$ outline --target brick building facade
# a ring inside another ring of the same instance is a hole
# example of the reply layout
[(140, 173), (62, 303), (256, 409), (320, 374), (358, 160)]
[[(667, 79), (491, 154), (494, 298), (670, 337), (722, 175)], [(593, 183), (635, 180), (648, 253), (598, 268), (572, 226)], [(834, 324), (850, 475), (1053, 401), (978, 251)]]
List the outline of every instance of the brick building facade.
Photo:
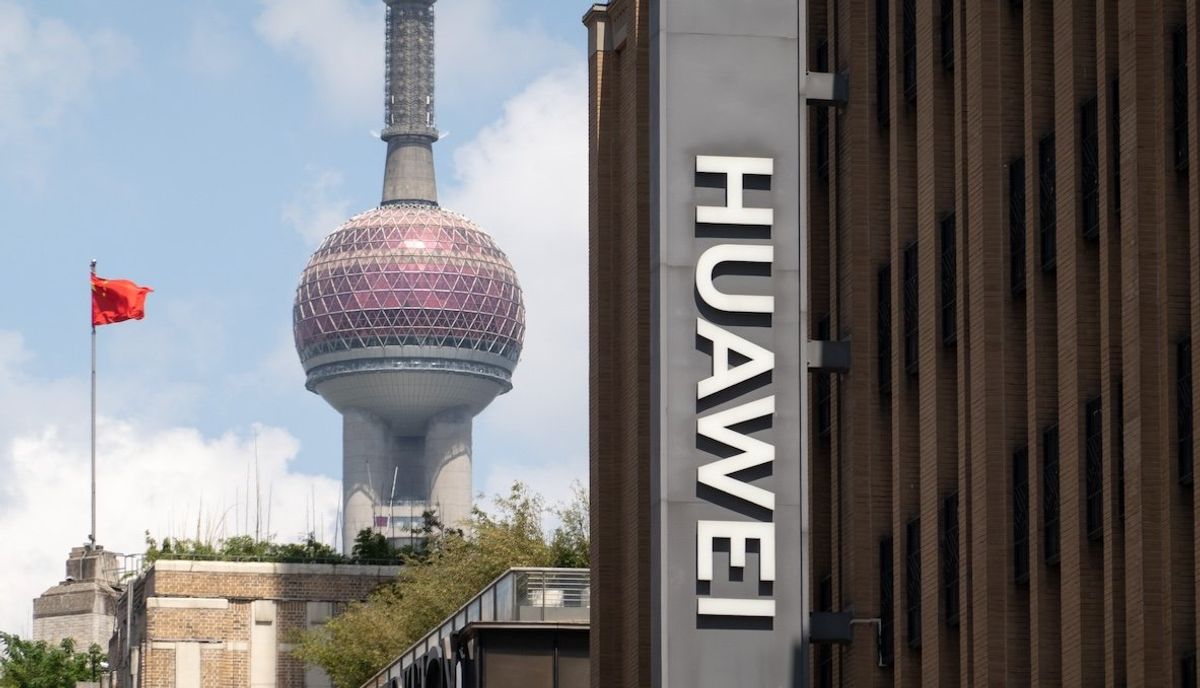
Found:
[[(126, 588), (117, 605), (117, 628), (109, 644), (110, 667), (114, 675), (113, 685), (121, 688), (252, 686), (325, 688), (331, 683), (320, 669), (306, 667), (291, 655), (291, 635), (324, 622), (350, 602), (365, 599), (370, 592), (399, 575), (399, 566), (383, 566), (158, 560)], [(126, 605), (131, 593), (133, 598), (132, 615)]]
[[(811, 402), (812, 607), (881, 618), (884, 632), (879, 648), (864, 629), (850, 646), (814, 648), (811, 679), (815, 686), (1033, 685), (1042, 686), (1196, 686), (1200, 530), (1192, 372), (1200, 363), (1191, 343), (1200, 333), (1200, 8), (1190, 0), (829, 0), (808, 2), (808, 61), (813, 70), (845, 73), (850, 89), (846, 106), (810, 111), (810, 286), (813, 336), (850, 342), (853, 364), (848, 374), (815, 377)], [(648, 466), (649, 358), (650, 67), (646, 0), (616, 0), (589, 11), (590, 67), (592, 489), (594, 586), (604, 601), (592, 613), (593, 685), (649, 686)]]

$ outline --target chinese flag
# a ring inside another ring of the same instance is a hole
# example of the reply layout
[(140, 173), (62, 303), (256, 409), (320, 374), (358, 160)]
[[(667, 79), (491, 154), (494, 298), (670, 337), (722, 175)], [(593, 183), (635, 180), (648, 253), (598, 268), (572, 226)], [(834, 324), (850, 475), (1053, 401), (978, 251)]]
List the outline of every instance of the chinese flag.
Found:
[(92, 318), (93, 326), (110, 324), (132, 319), (141, 320), (144, 316), (144, 307), (146, 296), (153, 290), (148, 287), (140, 286), (129, 280), (108, 280), (100, 278), (93, 274), (91, 278), (92, 286)]

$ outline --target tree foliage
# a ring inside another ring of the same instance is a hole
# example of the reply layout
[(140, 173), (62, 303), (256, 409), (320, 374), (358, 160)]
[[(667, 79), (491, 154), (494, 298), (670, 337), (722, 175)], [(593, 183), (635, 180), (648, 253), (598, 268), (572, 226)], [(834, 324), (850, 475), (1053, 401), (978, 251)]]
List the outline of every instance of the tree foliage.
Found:
[(58, 646), (42, 641), (24, 640), (15, 635), (0, 632), (0, 645), (4, 646), (0, 657), (0, 688), (74, 688), (77, 681), (96, 681), (104, 670), (106, 657), (98, 645), (92, 643), (87, 652), (76, 652), (73, 639), (63, 639)]
[[(556, 511), (563, 522), (548, 541), (542, 530), (543, 502), (523, 485), (516, 482), (507, 496), (495, 498), (494, 516), (476, 508), (463, 531), (438, 527), (427, 529), (425, 547), (400, 554), (406, 563), (398, 579), (374, 592), (366, 602), (351, 605), (346, 612), (320, 627), (299, 634), (296, 655), (307, 663), (323, 667), (338, 688), (356, 688), (436, 626), (509, 568), (527, 566), (588, 566), (587, 509), (586, 494), (577, 486), (574, 503)], [(360, 534), (359, 542), (365, 547), (377, 547), (375, 539)]]
[(249, 535), (239, 535), (215, 541), (196, 540), (183, 538), (163, 538), (161, 544), (146, 532), (145, 565), (161, 559), (248, 560), (279, 562), (300, 562), (345, 563), (350, 561), (327, 544), (319, 541), (310, 533), (302, 543), (277, 543), (270, 539), (259, 540)]

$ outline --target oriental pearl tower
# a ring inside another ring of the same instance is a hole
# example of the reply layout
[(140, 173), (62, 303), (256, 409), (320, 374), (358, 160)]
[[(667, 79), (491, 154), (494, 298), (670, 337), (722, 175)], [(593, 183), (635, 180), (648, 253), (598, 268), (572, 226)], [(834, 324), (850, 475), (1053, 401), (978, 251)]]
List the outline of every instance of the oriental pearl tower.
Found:
[(370, 528), (400, 544), (409, 542), (426, 509), (450, 526), (465, 520), (472, 507), (471, 421), (498, 395), (507, 392), (522, 348), (525, 326), (522, 292), (511, 264), (492, 238), (467, 218), (438, 206), (432, 149), (439, 136), (434, 124), (434, 0), (386, 0), (386, 41), (385, 127), (380, 136), (388, 145), (381, 204), (346, 221), (325, 239), (304, 269), (296, 294), (293, 315), (295, 345), (307, 377), (306, 385), (343, 415), (343, 549), (348, 552), (361, 529)]

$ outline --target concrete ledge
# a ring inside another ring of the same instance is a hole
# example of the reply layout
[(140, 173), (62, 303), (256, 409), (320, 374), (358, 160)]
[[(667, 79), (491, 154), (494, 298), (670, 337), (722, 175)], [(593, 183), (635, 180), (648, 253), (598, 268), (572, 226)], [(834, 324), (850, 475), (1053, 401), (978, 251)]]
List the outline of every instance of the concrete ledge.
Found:
[(177, 609), (189, 609), (193, 610), (200, 609), (225, 610), (229, 609), (229, 600), (224, 598), (197, 598), (175, 597), (151, 597), (146, 600), (146, 608)]
[(397, 576), (403, 568), (399, 566), (344, 564), (319, 564), (211, 561), (179, 560), (169, 560), (159, 559), (153, 565), (153, 569), (160, 572), (249, 574), (263, 574), (284, 575), (288, 574), (315, 575), (364, 576), (368, 577), (389, 578)]

